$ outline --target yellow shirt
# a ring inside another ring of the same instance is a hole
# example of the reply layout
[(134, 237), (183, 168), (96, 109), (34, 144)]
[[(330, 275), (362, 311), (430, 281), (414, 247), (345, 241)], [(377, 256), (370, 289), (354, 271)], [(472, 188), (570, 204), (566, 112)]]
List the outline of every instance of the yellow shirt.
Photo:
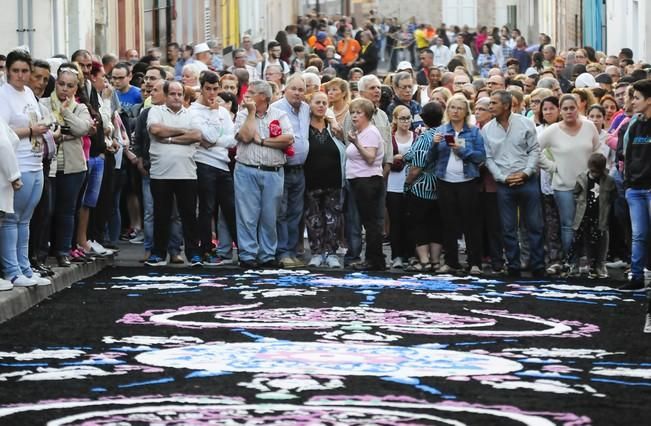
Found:
[(414, 38), (416, 45), (417, 49), (423, 49), (429, 47), (429, 41), (427, 38), (425, 31), (422, 29), (416, 29), (414, 32)]

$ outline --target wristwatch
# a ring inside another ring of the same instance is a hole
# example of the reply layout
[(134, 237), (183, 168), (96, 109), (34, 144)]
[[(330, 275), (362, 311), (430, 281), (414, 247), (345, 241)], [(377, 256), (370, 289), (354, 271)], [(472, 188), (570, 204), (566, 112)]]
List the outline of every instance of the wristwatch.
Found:
[(167, 139), (167, 143), (170, 144), (172, 143), (172, 137), (168, 137)]

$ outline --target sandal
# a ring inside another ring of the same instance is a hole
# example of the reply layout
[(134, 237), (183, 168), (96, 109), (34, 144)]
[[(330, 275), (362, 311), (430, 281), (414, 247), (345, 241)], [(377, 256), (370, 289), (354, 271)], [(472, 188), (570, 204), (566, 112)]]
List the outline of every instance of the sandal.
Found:
[(425, 263), (417, 262), (416, 264), (410, 265), (406, 268), (407, 271), (418, 272), (426, 272), (431, 271), (431, 264), (429, 263)]

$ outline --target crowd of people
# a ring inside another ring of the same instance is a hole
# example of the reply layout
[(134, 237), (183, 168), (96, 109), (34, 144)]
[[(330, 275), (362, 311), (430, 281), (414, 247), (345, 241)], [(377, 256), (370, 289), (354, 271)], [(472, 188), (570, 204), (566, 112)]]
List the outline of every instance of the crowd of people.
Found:
[[(143, 262), (151, 267), (186, 262), (193, 266), (221, 266), (238, 262), (242, 268), (346, 267), (370, 271), (401, 268), (416, 272), (520, 275), (526, 269), (536, 278), (548, 275), (608, 277), (608, 268), (630, 268), (620, 291), (643, 291), (651, 259), (651, 92), (650, 65), (634, 58), (630, 48), (610, 56), (586, 46), (558, 52), (549, 37), (541, 33), (537, 44), (528, 45), (518, 29), (435, 27), (373, 16), (361, 28), (350, 18), (330, 19), (312, 15), (284, 28), (260, 53), (246, 34), (229, 59), (222, 56), (219, 43), (168, 44), (165, 60), (160, 49), (152, 47), (143, 58), (131, 48), (122, 59), (78, 49), (70, 58), (60, 55), (45, 60), (32, 58), (27, 50), (17, 49), (0, 58), (6, 69), (0, 89), (0, 239), (1, 290), (50, 284), (49, 255), (62, 267), (115, 253), (121, 240), (143, 245)], [(376, 67), (390, 62), (388, 75), (380, 77)], [(385, 259), (383, 244), (390, 243), (391, 259)], [(651, 332), (651, 309), (645, 330)]]

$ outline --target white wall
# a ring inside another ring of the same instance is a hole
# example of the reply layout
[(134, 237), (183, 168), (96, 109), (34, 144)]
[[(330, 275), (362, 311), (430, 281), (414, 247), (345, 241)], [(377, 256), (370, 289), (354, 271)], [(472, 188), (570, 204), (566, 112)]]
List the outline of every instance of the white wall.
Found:
[(607, 53), (617, 55), (621, 48), (627, 47), (632, 49), (634, 54), (634, 61), (642, 60), (646, 62), (651, 61), (651, 26), (649, 26), (647, 18), (651, 15), (651, 5), (649, 1), (643, 0), (607, 0), (606, 7), (607, 43)]

